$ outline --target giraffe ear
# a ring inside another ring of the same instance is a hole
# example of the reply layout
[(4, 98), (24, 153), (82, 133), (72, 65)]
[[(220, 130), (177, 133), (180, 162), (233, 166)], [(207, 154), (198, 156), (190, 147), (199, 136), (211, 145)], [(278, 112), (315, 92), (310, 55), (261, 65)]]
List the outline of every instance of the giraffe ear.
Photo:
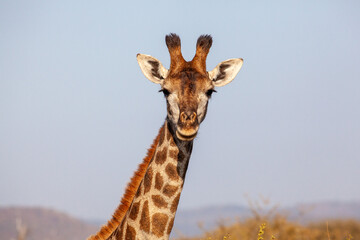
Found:
[(239, 71), (242, 66), (243, 62), (243, 58), (233, 58), (235, 59), (230, 59), (222, 62), (217, 65), (214, 69), (208, 72), (209, 76), (209, 77), (213, 82), (214, 86), (219, 87), (223, 86), (231, 82), (235, 77)]
[(141, 54), (137, 54), (137, 60), (140, 67), (142, 71), (146, 78), (155, 83), (161, 84), (168, 74), (168, 70), (162, 65), (160, 61), (153, 57), (149, 55)]

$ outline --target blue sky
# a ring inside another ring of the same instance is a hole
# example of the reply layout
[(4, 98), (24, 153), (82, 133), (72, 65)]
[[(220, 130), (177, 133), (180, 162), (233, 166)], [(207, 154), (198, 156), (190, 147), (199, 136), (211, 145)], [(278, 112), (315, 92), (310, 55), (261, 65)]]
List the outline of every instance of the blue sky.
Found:
[(82, 218), (108, 219), (121, 198), (124, 188), (146, 152), (166, 116), (165, 101), (157, 86), (143, 76), (136, 61), (136, 53), (150, 54), (169, 67), (169, 55), (163, 38), (171, 31), (181, 36), (184, 59), (191, 59), (195, 52), (196, 39), (202, 34), (212, 34), (214, 42), (207, 61), (208, 71), (224, 60), (239, 57), (244, 58), (244, 65), (235, 80), (230, 84), (217, 90), (210, 102), (207, 117), (201, 126), (199, 135), (195, 141), (184, 190), (180, 202), (180, 208), (185, 209), (224, 204), (247, 204), (244, 193), (256, 200), (260, 194), (283, 206), (299, 203), (329, 200), (344, 201), (360, 201), (360, 195), (360, 91), (360, 3), (355, 1), (231, 1), (66, 1), (4, 1), (0, 5), (0, 206), (19, 205), (52, 207)]

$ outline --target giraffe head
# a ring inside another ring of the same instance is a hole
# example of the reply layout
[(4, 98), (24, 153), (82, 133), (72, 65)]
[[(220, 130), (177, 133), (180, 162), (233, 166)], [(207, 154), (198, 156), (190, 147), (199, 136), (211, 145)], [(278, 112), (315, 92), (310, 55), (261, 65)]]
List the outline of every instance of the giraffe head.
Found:
[(190, 141), (194, 139), (197, 134), (200, 123), (204, 120), (207, 111), (208, 101), (215, 90), (215, 87), (223, 86), (231, 82), (239, 71), (244, 61), (240, 58), (236, 58), (227, 60), (220, 63), (211, 71), (206, 71), (206, 59), (212, 43), (212, 37), (209, 35), (203, 35), (198, 38), (196, 48), (196, 53), (194, 57), (191, 61), (185, 61), (182, 55), (180, 39), (176, 34), (171, 34), (166, 36), (165, 40), (170, 54), (170, 68), (166, 69), (159, 60), (151, 56), (142, 54), (137, 54), (137, 60), (144, 75), (151, 81), (161, 85), (161, 89), (167, 101), (167, 118), (178, 139), (185, 141)]

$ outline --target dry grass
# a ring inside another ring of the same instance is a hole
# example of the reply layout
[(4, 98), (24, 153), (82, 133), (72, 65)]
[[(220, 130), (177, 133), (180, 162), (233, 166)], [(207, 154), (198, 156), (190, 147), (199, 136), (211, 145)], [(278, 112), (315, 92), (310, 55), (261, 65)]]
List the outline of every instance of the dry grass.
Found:
[(16, 221), (17, 238), (17, 240), (25, 240), (28, 233), (28, 227), (23, 223), (21, 218), (17, 218)]
[(225, 240), (271, 240), (275, 239), (284, 240), (353, 240), (360, 239), (360, 221), (354, 220), (333, 220), (317, 222), (306, 224), (301, 224), (296, 221), (289, 221), (285, 215), (276, 212), (277, 207), (267, 208), (269, 210), (265, 211), (261, 204), (250, 202), (249, 204), (252, 210), (253, 216), (243, 220), (239, 220), (231, 225), (227, 225), (220, 223), (216, 229), (209, 231), (204, 231), (203, 236), (192, 238), (180, 238), (176, 240)]
[(255, 218), (250, 218), (243, 221), (239, 221), (234, 224), (229, 226), (222, 225), (220, 224), (216, 229), (204, 233), (203, 236), (195, 238), (183, 238), (180, 240), (220, 239), (245, 240), (268, 240), (272, 239), (291, 240), (349, 240), (360, 239), (360, 222), (353, 220), (334, 220), (327, 222), (320, 222), (304, 225), (294, 222), (289, 221), (283, 216), (279, 215), (272, 219), (263, 219), (259, 220)]

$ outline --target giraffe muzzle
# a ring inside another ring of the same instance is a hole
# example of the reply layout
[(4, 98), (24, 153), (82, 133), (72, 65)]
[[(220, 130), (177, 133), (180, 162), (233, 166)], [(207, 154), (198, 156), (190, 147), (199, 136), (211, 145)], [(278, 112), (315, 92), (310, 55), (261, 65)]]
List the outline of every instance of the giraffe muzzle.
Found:
[(185, 141), (189, 141), (193, 140), (196, 136), (198, 131), (199, 126), (196, 112), (192, 111), (183, 111), (180, 113), (179, 120), (177, 126), (176, 135), (179, 139)]
[(197, 134), (197, 130), (192, 134), (187, 135), (182, 133), (181, 131), (177, 130), (176, 129), (176, 134), (177, 138), (183, 141), (189, 141), (193, 140), (196, 136)]
[(194, 111), (184, 111), (180, 113), (180, 119), (181, 123), (188, 125), (190, 125), (194, 123), (195, 123), (197, 115)]

